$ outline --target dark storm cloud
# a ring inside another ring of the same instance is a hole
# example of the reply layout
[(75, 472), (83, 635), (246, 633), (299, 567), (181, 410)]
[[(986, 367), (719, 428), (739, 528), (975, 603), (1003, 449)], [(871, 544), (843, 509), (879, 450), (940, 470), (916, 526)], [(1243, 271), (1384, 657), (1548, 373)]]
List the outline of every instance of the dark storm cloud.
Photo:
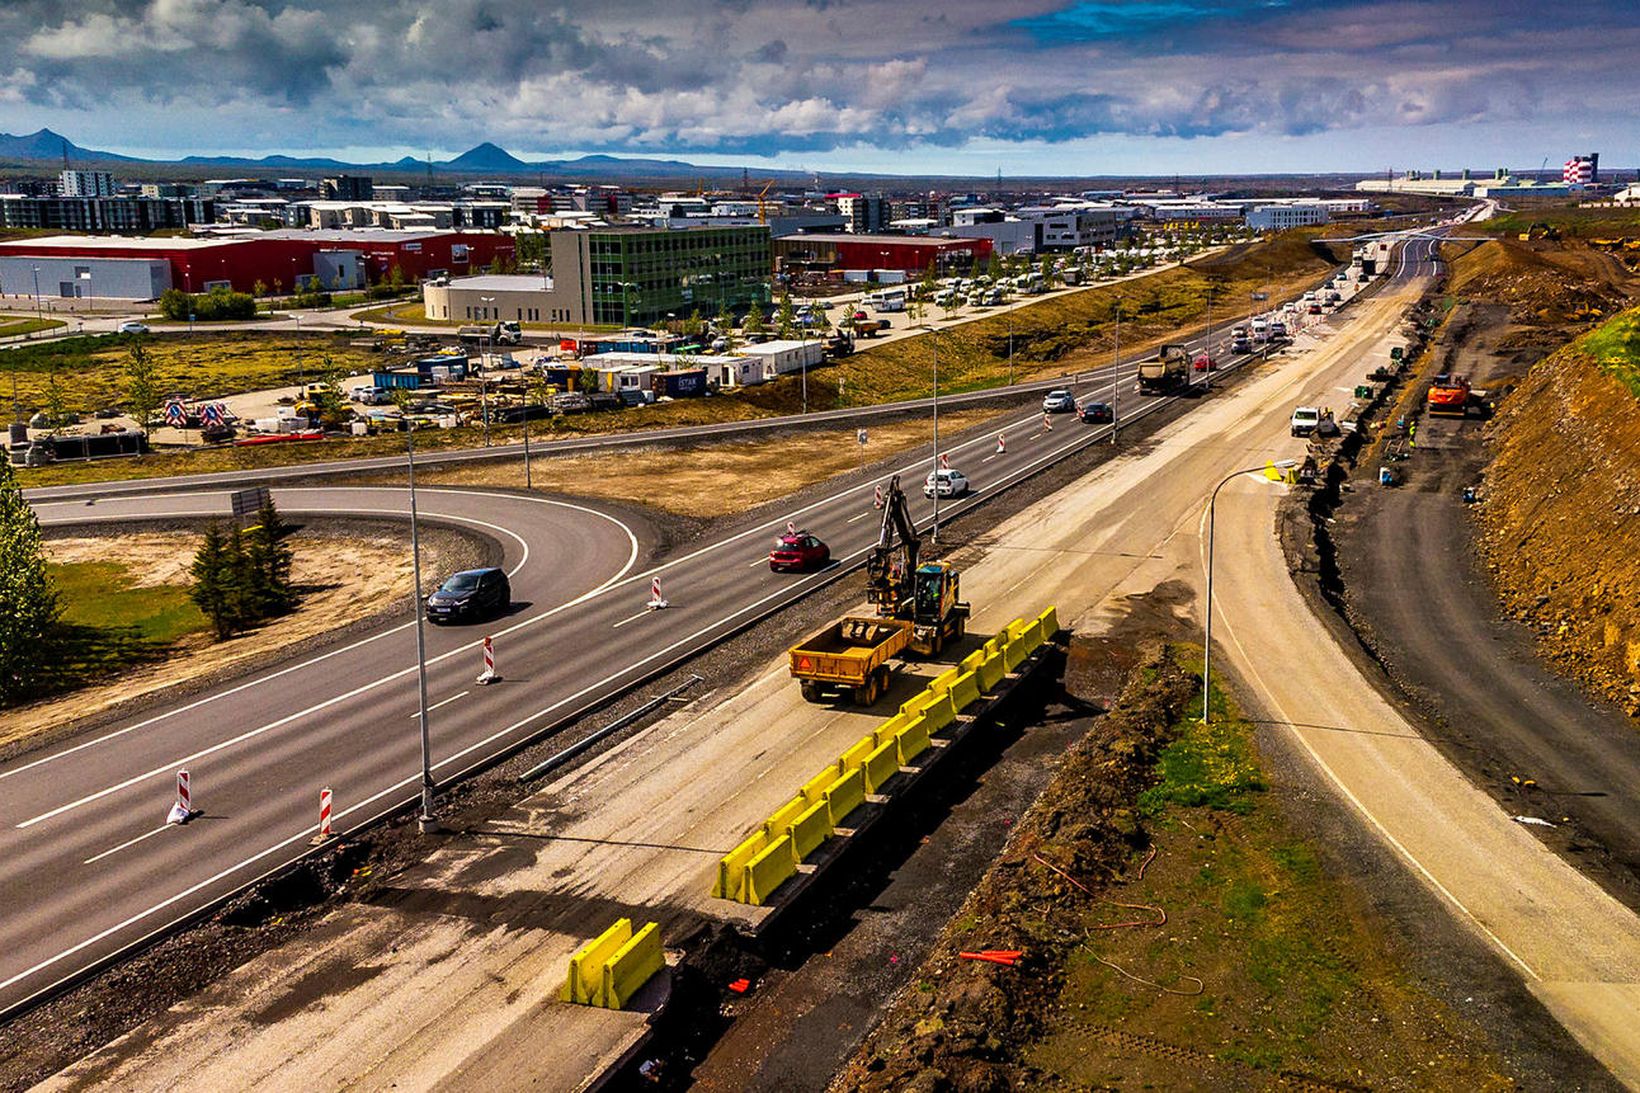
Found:
[(458, 147), (490, 137), (524, 152), (562, 147), (779, 153), (863, 142), (883, 148), (960, 145), (973, 139), (1067, 141), (1105, 134), (1186, 137), (1249, 134), (1287, 137), (1366, 127), (1485, 123), (1620, 110), (1638, 91), (1631, 58), (1640, 43), (1640, 16), (1632, 5), (1571, 0), (1548, 7), (1507, 0), (950, 0), (935, 7), (894, 0), (705, 0), (688, 6), (623, 0), (549, 7), (534, 0), (388, 0), (356, 6), (309, 0), (86, 0), (74, 3), (21, 0), (0, 5), (0, 102), (123, 115), (155, 132), (167, 132), (169, 114), (218, 117), (224, 132), (172, 137), (195, 148), (238, 144), (231, 133), (292, 132), (332, 146), (391, 143)]

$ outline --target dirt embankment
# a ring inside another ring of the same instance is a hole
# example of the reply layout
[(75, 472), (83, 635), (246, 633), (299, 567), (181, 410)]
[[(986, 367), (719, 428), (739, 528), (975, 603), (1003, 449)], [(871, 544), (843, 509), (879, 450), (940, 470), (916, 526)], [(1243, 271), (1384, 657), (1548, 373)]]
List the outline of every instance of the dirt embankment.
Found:
[(1482, 511), (1482, 546), (1506, 608), (1538, 631), (1544, 653), (1563, 671), (1621, 704), (1631, 716), (1640, 717), (1640, 538), (1640, 402), (1575, 342), (1535, 365), (1503, 405), (1489, 431), (1497, 452), (1486, 474), (1487, 502)]

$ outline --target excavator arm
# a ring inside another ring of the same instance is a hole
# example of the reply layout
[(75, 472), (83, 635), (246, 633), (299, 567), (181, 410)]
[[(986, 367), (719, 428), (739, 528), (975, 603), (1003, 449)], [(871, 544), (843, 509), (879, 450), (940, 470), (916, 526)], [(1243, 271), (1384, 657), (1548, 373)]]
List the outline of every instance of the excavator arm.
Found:
[(867, 560), (868, 598), (882, 616), (900, 616), (911, 606), (921, 541), (915, 530), (906, 499), (896, 474), (891, 479), (884, 497), (884, 508), (878, 543), (872, 548)]

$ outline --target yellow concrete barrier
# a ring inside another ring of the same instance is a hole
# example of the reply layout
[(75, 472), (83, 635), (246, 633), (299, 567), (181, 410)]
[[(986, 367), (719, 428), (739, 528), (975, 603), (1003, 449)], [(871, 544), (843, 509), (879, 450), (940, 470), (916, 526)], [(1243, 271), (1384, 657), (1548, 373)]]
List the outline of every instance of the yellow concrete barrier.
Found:
[(787, 830), (795, 860), (800, 863), (831, 836), (833, 827), (828, 804), (823, 800), (806, 810), (794, 820)]
[(1038, 619), (1044, 639), (1051, 639), (1061, 628), (1057, 616), (1056, 606), (1049, 606), (1041, 614)]
[(914, 719), (914, 715), (906, 713), (903, 706), (902, 711), (883, 722), (873, 731), (871, 738), (876, 746), (880, 746), (885, 740), (890, 739)]
[(651, 922), (636, 933), (611, 956), (603, 968), (601, 997), (597, 1004), (609, 1009), (622, 1009), (648, 980), (666, 965), (657, 923)]
[(840, 825), (846, 817), (864, 802), (866, 790), (863, 770), (858, 768), (837, 781), (826, 793), (825, 797), (833, 827)]
[(955, 720), (957, 710), (950, 692), (946, 691), (933, 696), (922, 706), (921, 715), (929, 731), (934, 732), (950, 724)]
[(711, 892), (711, 896), (733, 900), (741, 900), (747, 864), (768, 845), (769, 837), (766, 829), (760, 828), (720, 860), (717, 879)]
[(763, 829), (771, 840), (782, 836), (794, 818), (809, 806), (803, 797), (799, 796), (790, 800), (764, 822)]
[(795, 873), (795, 862), (789, 837), (783, 836), (771, 843), (749, 862), (746, 871), (746, 886), (741, 901), (762, 906), (779, 886)]
[(618, 920), (600, 936), (584, 944), (570, 959), (568, 978), (560, 993), (562, 1001), (583, 1005), (597, 1005), (602, 989), (603, 969), (613, 955), (633, 937), (631, 919), (623, 918)]
[(983, 663), (987, 655), (983, 648), (974, 651), (961, 661), (959, 667), (964, 672), (973, 672)]
[(948, 693), (954, 706), (958, 711), (978, 700), (981, 694), (981, 690), (977, 672), (970, 670), (959, 675), (952, 685)]
[(866, 792), (875, 793), (898, 771), (899, 765), (898, 745), (895, 740), (891, 739), (882, 744), (868, 756), (863, 766), (865, 778)]
[(838, 771), (840, 776), (845, 776), (862, 765), (867, 755), (879, 745), (873, 736), (868, 735), (855, 743), (840, 756), (837, 762)]
[(943, 672), (932, 680), (926, 689), (931, 692), (938, 693), (948, 690), (951, 684), (962, 671), (958, 668), (954, 667)]
[(995, 688), (1001, 681), (1006, 673), (1007, 667), (1005, 662), (1006, 650), (990, 654), (977, 671), (982, 691), (988, 692)]
[(898, 746), (899, 762), (903, 765), (931, 746), (929, 734), (930, 728), (927, 718), (919, 718), (903, 728), (896, 736), (895, 740)]
[(800, 795), (803, 800), (812, 805), (822, 800), (826, 791), (838, 780), (841, 775), (835, 763), (829, 765), (803, 785)]

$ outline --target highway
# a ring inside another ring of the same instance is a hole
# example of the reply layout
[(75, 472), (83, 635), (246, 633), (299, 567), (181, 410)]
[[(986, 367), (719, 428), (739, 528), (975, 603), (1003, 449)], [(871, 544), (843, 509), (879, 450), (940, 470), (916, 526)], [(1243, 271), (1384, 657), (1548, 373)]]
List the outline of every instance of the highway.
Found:
[[(338, 649), (220, 685), (171, 708), (0, 766), (0, 907), (9, 943), (0, 954), (0, 1010), (15, 1007), (305, 852), (315, 823), (319, 788), (334, 789), (338, 830), (359, 826), (416, 798), (420, 786), (412, 627), (395, 622)], [(493, 627), (501, 685), (476, 687), (482, 627), (431, 629), (428, 672), (435, 778), (443, 782), (481, 765), (505, 749), (581, 714), (800, 597), (860, 562), (878, 532), (872, 480), (848, 485), (821, 499), (744, 526), (655, 566), (642, 565), (632, 529), (589, 507), (480, 491), (418, 490), (421, 512), (486, 531), (502, 542), (514, 579), (515, 613)], [(994, 430), (943, 449), (953, 466), (973, 479), (975, 496), (941, 502), (942, 518), (956, 515), (1088, 444), (1108, 439), (1109, 431), (1058, 414), (1049, 428), (1033, 408)], [(93, 503), (31, 498), (45, 523), (68, 524), (227, 511), (225, 493), (160, 493), (109, 494)], [(407, 498), (394, 489), (278, 489), (275, 495), (285, 512), (404, 513)], [(790, 521), (823, 536), (833, 548), (833, 568), (809, 575), (771, 575), (764, 561), (770, 538)], [(182, 829), (162, 826), (177, 768), (189, 768), (202, 817)], [(917, 488), (933, 456), (928, 448), (897, 463), (921, 525), (932, 523), (934, 509)], [(1120, 364), (1122, 420), (1129, 422), (1170, 400), (1134, 394), (1134, 364)], [(1082, 397), (1110, 400), (1112, 368), (1086, 374)], [(660, 578), (669, 609), (647, 610), (651, 578)]]
[[(930, 674), (935, 666), (915, 664), (877, 714), (803, 703), (774, 650), (750, 680), (719, 689), (543, 786), (478, 828), (429, 843), (427, 862), (395, 874), (385, 891), (331, 909), (314, 932), (251, 961), (204, 992), (58, 1077), (50, 1088), (76, 1088), (90, 1080), (132, 1088), (170, 1088), (202, 1073), (239, 1088), (286, 1088), (296, 1083), (355, 1089), (507, 1087), (573, 1088), (630, 1041), (645, 1015), (554, 1004), (565, 957), (617, 914), (657, 920), (669, 945), (703, 923), (733, 921), (747, 909), (706, 895), (718, 856)], [(1066, 624), (1092, 636), (1134, 597), (1199, 576), (1197, 527), (1207, 489), (1229, 469), (1256, 464), (1272, 441), (1284, 439), (1291, 405), (1333, 395), (1371, 367), (1353, 346), (1357, 324), (1376, 338), (1397, 329), (1405, 286), (1316, 338), (1213, 399), (1202, 400), (1147, 439), (1018, 514), (990, 521), (958, 556), (977, 635), (1053, 601)], [(653, 616), (640, 612), (647, 579), (637, 573), (614, 595), (631, 621), (619, 632), (650, 643), (695, 596), (674, 576), (665, 587), (675, 607)], [(719, 560), (725, 583), (747, 582), (729, 604), (750, 605), (761, 593), (760, 533)], [(1009, 449), (1034, 444), (1033, 459), (1049, 455), (1066, 426), (1029, 440), (1034, 414), (1009, 434)], [(869, 502), (856, 490), (835, 515), (870, 526)], [(970, 472), (991, 446), (977, 442), (952, 462)], [(836, 523), (821, 525), (812, 512), (801, 519), (840, 544)], [(1258, 478), (1270, 497), (1285, 490)]]

